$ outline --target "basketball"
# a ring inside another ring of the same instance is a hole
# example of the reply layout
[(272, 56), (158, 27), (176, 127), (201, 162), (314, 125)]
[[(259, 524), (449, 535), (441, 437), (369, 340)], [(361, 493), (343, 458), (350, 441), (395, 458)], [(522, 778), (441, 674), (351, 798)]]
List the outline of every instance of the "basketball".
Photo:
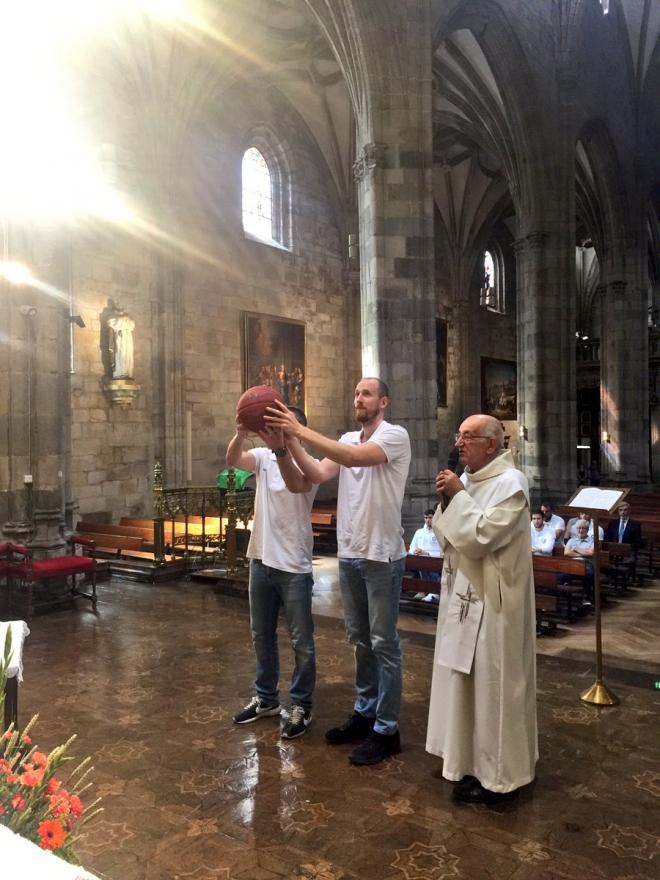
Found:
[(275, 401), (284, 402), (282, 397), (274, 388), (264, 385), (258, 385), (248, 389), (239, 398), (236, 411), (238, 420), (246, 429), (256, 432), (263, 431), (267, 427), (264, 419), (267, 407), (272, 406)]

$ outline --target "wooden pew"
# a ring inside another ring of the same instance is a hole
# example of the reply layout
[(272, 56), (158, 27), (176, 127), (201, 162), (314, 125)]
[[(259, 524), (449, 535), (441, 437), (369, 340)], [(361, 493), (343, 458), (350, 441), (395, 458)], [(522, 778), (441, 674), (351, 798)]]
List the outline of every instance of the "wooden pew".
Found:
[[(571, 557), (534, 555), (533, 560), (533, 567), (535, 591), (537, 599), (537, 621), (541, 612), (541, 616), (550, 612), (557, 615), (566, 617), (569, 621), (573, 619), (575, 612), (575, 607), (582, 594), (582, 579), (585, 574), (584, 560)], [(572, 582), (565, 584), (557, 583), (562, 575), (570, 578)]]
[(427, 577), (420, 578), (413, 576), (413, 572), (436, 573), (441, 576), (444, 559), (435, 557), (407, 555), (405, 559), (405, 569), (402, 581), (400, 607), (404, 610), (412, 610), (425, 613), (437, 617), (438, 604), (434, 602), (426, 602), (421, 599), (415, 599), (414, 596), (419, 593), (428, 593), (440, 594), (441, 588), (440, 580), (434, 581)]
[(315, 505), (310, 513), (310, 516), (315, 544), (315, 549), (322, 549), (330, 551), (336, 551), (337, 547), (336, 538), (336, 509), (334, 510), (330, 507), (318, 509)]

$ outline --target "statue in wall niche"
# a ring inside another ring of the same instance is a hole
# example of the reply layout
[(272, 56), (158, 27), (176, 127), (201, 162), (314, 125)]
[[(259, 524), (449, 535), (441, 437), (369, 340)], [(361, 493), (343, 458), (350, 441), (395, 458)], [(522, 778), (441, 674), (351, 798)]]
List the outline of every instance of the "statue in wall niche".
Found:
[(113, 361), (112, 376), (116, 379), (128, 379), (133, 378), (134, 364), (133, 339), (133, 331), (135, 327), (135, 323), (124, 310), (119, 310), (116, 315), (108, 319), (108, 323), (113, 335), (111, 340), (114, 357)]
[(113, 299), (108, 299), (107, 305), (100, 315), (101, 323), (100, 348), (104, 370), (103, 387), (113, 403), (121, 406), (130, 405), (135, 398), (139, 388), (134, 381), (134, 345), (133, 334), (135, 327), (135, 322), (124, 309), (117, 306)]

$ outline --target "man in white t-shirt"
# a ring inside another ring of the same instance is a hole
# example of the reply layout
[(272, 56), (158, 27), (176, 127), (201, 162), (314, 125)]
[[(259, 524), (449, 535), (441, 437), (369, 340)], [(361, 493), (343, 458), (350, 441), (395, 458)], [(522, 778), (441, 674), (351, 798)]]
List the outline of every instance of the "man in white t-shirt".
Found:
[[(250, 623), (256, 658), (255, 697), (232, 718), (236, 724), (246, 724), (264, 717), (280, 715), (281, 709), (278, 698), (279, 666), (277, 623), (280, 609), (284, 614), (295, 659), (289, 694), (292, 707), (283, 713), (281, 738), (292, 739), (304, 734), (312, 718), (312, 699), (316, 673), (312, 600), (312, 560), (313, 538), (310, 514), (317, 487), (305, 478), (293, 461), (280, 431), (266, 431), (259, 434), (268, 447), (243, 451), (243, 442), (248, 433), (239, 423), (234, 437), (229, 444), (226, 457), (227, 466), (240, 468), (256, 474), (256, 490), (253, 526), (247, 554), (250, 560), (249, 581)], [(306, 424), (304, 413), (293, 406), (293, 417)]]
[[(355, 765), (372, 765), (400, 752), (399, 720), (402, 675), (401, 654), (397, 625), (400, 591), (406, 552), (401, 524), (401, 509), (411, 457), (410, 440), (405, 428), (385, 422), (384, 413), (389, 403), (389, 389), (379, 378), (367, 377), (357, 383), (354, 399), (355, 416), (362, 429), (344, 434), (337, 442), (297, 423), (282, 404), (270, 409), (267, 421), (284, 431), (293, 456), (305, 476), (314, 483), (321, 483), (339, 475), (337, 515), (337, 536), (340, 582), (347, 634), (355, 649), (357, 697), (353, 713), (345, 724), (326, 732), (328, 744), (358, 743), (348, 758)], [(308, 455), (296, 438), (314, 448), (324, 458), (319, 462)]]
[(555, 548), (563, 548), (564, 544), (564, 533), (566, 526), (565, 520), (561, 517), (554, 513), (552, 506), (548, 502), (541, 503), (540, 509), (543, 515), (543, 519), (546, 525), (550, 526), (555, 532)]
[(548, 524), (544, 522), (544, 517), (542, 512), (539, 510), (533, 512), (531, 520), (531, 547), (533, 555), (552, 555), (553, 549), (555, 542), (555, 530)]

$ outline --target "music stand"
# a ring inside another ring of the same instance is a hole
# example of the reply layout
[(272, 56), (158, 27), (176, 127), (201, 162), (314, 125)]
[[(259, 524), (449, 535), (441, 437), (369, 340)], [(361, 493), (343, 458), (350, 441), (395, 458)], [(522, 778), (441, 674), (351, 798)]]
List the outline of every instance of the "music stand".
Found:
[(592, 686), (582, 693), (580, 698), (582, 702), (602, 706), (618, 705), (619, 700), (605, 685), (603, 679), (601, 608), (600, 575), (600, 545), (598, 520), (600, 516), (612, 514), (628, 493), (628, 489), (589, 487), (579, 487), (566, 504), (561, 509), (566, 512), (583, 512), (591, 515), (593, 525), (594, 547), (593, 564), (595, 627), (596, 635), (596, 681)]

